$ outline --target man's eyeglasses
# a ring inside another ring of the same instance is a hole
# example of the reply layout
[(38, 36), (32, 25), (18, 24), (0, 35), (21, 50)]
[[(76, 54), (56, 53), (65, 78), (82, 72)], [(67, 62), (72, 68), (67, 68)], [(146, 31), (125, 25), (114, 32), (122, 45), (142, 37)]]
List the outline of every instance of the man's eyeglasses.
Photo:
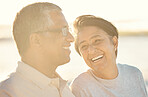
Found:
[(43, 31), (38, 31), (34, 33), (38, 33), (49, 32), (59, 32), (63, 34), (61, 35), (65, 37), (69, 34), (70, 30), (69, 27), (64, 27), (61, 29), (56, 29)]
[(71, 30), (67, 27), (63, 27), (65, 28), (62, 28), (62, 34), (65, 38), (67, 36), (70, 31)]

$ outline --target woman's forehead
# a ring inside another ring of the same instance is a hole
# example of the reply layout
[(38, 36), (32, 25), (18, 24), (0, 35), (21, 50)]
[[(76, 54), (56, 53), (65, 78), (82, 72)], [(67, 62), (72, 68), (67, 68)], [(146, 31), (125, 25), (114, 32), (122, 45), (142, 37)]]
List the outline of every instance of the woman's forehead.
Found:
[(82, 29), (81, 29), (78, 34), (77, 39), (78, 39), (78, 43), (85, 43), (83, 42), (87, 41), (85, 42), (90, 41), (97, 38), (106, 38), (110, 36), (103, 30), (96, 27), (86, 27)]
[(92, 26), (88, 26), (90, 27), (85, 27), (80, 30), (79, 30), (78, 34), (77, 34), (79, 38), (86, 38), (84, 37), (89, 38), (98, 37), (107, 36), (108, 34), (103, 30), (99, 28)]

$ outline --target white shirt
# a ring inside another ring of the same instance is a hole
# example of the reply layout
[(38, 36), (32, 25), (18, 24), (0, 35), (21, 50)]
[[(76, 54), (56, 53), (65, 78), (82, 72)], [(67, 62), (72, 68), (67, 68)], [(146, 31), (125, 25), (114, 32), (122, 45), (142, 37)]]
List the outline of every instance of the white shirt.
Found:
[(87, 72), (83, 73), (76, 78), (72, 84), (71, 87), (73, 94), (77, 97), (148, 97), (146, 89), (144, 82), (143, 77), (139, 69), (136, 68), (131, 66), (118, 64), (117, 66), (119, 71), (118, 75), (115, 79), (109, 80), (107, 80), (99, 78), (93, 74), (92, 70), (88, 70)]
[(13, 74), (11, 74), (10, 78), (9, 78), (0, 84), (0, 97), (74, 97), (74, 96), (71, 92), (68, 86), (67, 87), (67, 82), (63, 80), (60, 78), (49, 78), (35, 69), (28, 65), (22, 62), (18, 62), (18, 67), (15, 73)]

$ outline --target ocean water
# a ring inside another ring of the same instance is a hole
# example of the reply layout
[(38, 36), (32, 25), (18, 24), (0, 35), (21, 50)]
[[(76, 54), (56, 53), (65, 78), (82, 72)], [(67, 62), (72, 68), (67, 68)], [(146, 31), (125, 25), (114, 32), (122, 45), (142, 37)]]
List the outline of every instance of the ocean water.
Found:
[[(117, 63), (121, 63), (128, 64), (134, 66), (138, 68), (142, 71), (145, 81), (148, 87), (148, 61), (147, 63), (148, 56), (148, 36), (123, 36), (119, 38), (118, 52)], [(20, 57), (17, 51), (17, 49), (14, 41), (12, 40), (14, 39), (3, 39), (5, 40), (0, 40), (0, 81), (4, 80), (11, 72), (14, 72), (17, 66), (17, 61), (21, 60), (20, 59)], [(57, 68), (57, 72), (63, 77), (63, 79), (71, 81), (81, 73), (87, 70), (88, 68), (83, 59), (78, 55), (74, 49), (74, 45), (72, 43), (71, 50), (71, 61), (68, 63)]]

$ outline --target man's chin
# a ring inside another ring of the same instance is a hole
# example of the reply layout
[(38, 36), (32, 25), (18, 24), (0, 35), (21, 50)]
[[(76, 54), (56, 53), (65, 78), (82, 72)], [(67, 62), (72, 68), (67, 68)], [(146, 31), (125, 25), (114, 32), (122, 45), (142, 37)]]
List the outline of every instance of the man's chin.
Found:
[(62, 65), (66, 64), (70, 62), (70, 57), (67, 58), (62, 60), (61, 65)]

